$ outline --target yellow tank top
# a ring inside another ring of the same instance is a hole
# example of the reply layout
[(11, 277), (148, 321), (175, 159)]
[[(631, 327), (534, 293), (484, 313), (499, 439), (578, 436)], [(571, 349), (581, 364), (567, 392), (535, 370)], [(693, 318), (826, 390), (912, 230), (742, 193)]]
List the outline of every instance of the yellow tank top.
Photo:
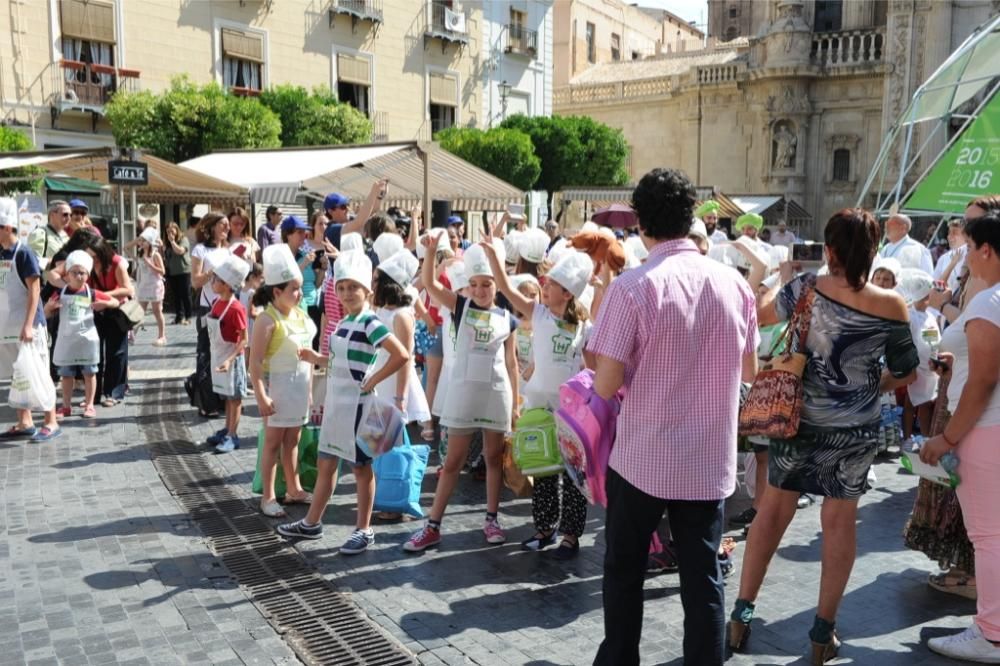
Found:
[(301, 330), (313, 324), (305, 312), (299, 308), (293, 307), (287, 316), (283, 315), (272, 304), (268, 304), (264, 312), (276, 323), (266, 351), (263, 366), (265, 372), (270, 371), (270, 360), (283, 346), (290, 336), (290, 330), (295, 331)]

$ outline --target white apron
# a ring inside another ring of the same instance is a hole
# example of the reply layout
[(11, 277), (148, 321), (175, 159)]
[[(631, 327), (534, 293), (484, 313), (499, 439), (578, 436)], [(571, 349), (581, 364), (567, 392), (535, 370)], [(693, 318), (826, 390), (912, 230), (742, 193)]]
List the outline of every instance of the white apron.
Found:
[(298, 359), (298, 351), (302, 348), (310, 348), (316, 329), (312, 321), (299, 308), (293, 308), (288, 317), (283, 316), (273, 305), (268, 305), (267, 312), (277, 323), (284, 337), (279, 348), (270, 358), (268, 364), (268, 394), (274, 403), (275, 413), (268, 418), (268, 426), (286, 428), (299, 427), (307, 423), (310, 403), (312, 364)]
[[(411, 360), (408, 364), (409, 370), (409, 379), (407, 385), (406, 408), (403, 416), (406, 423), (427, 421), (431, 419), (430, 411), (425, 394), (414, 366)], [(392, 332), (395, 316), (401, 309), (378, 308), (376, 315), (383, 324)], [(394, 374), (379, 384), (376, 388), (378, 394), (384, 396), (396, 396), (396, 375)], [(377, 350), (377, 357), (373, 372), (377, 372), (388, 362), (389, 353), (381, 347)], [(408, 350), (412, 359), (413, 353), (412, 348)]]
[(136, 266), (137, 275), (136, 298), (139, 302), (159, 302), (163, 300), (164, 294), (164, 286), (162, 278), (149, 268), (144, 258), (138, 258)]
[(484, 428), (490, 430), (507, 432), (511, 431), (512, 390), (506, 368), (504, 342), (510, 334), (510, 312), (496, 308), (487, 311), (475, 309), (468, 301), (457, 330), (457, 349), (441, 420), (442, 425), (453, 428)]
[(532, 318), (533, 336), (532, 358), (534, 363), (534, 371), (531, 378), (523, 388), (524, 409), (546, 407), (553, 410), (559, 407), (559, 387), (579, 372), (583, 365), (582, 361), (584, 324), (579, 324), (575, 329), (555, 317), (545, 306), (536, 304)]
[(53, 363), (58, 367), (77, 366), (95, 366), (99, 364), (100, 354), (100, 340), (94, 320), (93, 295), (88, 285), (83, 294), (67, 294), (65, 286), (60, 293), (59, 327), (53, 353)]
[(221, 330), (221, 322), (231, 306), (234, 299), (231, 299), (218, 317), (208, 316), (206, 322), (210, 344), (210, 360), (213, 391), (223, 396), (234, 396), (236, 389), (236, 363), (243, 362), (240, 357), (235, 358), (226, 372), (216, 370), (223, 361), (231, 355), (238, 345), (224, 340)]
[(453, 317), (447, 309), (441, 307), (442, 324), (438, 329), (438, 335), (442, 336), (442, 365), (436, 392), (431, 410), (432, 414), (440, 416), (442, 415), (451, 381), (451, 377), (457, 346), (457, 332)]
[(318, 451), (340, 457), (353, 463), (356, 459), (356, 438), (355, 423), (358, 407), (361, 402), (360, 386), (351, 374), (348, 361), (349, 339), (331, 334), (329, 342), (329, 364), (327, 372), (327, 385), (322, 424), (319, 435)]
[(15, 262), (17, 252), (21, 249), (19, 240), (14, 246), (11, 259), (0, 261), (0, 343), (15, 343), (19, 340), (28, 302), (28, 291), (17, 273)]

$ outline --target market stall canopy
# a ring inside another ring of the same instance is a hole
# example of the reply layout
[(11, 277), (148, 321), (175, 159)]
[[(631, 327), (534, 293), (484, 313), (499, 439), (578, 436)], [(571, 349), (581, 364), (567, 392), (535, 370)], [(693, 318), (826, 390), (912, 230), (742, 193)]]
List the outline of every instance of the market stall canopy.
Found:
[[(148, 164), (149, 184), (135, 186), (137, 201), (144, 203), (204, 203), (218, 205), (228, 205), (248, 201), (247, 189), (225, 180), (194, 171), (148, 154), (140, 154), (138, 160)], [(103, 184), (108, 184), (108, 161), (114, 158), (113, 148), (104, 147), (92, 149), (66, 149), (39, 151), (13, 152), (0, 156), (0, 180), (5, 170), (22, 167), (37, 166), (49, 175), (56, 174), (93, 181)]]
[(52, 175), (44, 178), (44, 185), (47, 191), (51, 192), (55, 192), (79, 194), (100, 194), (104, 186), (100, 183), (80, 178), (60, 175)]
[[(573, 186), (564, 188), (559, 192), (564, 202), (574, 201), (585, 202), (596, 208), (603, 208), (617, 203), (631, 205), (634, 186), (616, 187), (580, 187)], [(705, 200), (714, 199), (720, 204), (720, 218), (728, 218), (735, 219), (743, 214), (742, 210), (731, 201), (729, 197), (711, 187), (696, 187), (697, 198), (699, 203)]]
[(321, 199), (331, 192), (336, 192), (358, 201), (366, 198), (374, 181), (388, 177), (390, 184), (387, 205), (411, 208), (420, 205), (423, 197), (423, 166), (419, 151), (428, 151), (430, 162), (430, 199), (450, 201), (453, 210), (504, 210), (508, 204), (523, 201), (524, 192), (431, 143), (402, 142), (397, 143), (261, 150), (221, 151), (183, 162), (183, 166), (201, 173), (230, 180), (248, 189), (254, 203), (294, 203), (298, 197), (305, 195)]
[(779, 195), (732, 194), (729, 199), (744, 213), (755, 213), (763, 217), (766, 225), (775, 225), (782, 222), (794, 227), (807, 228), (812, 222), (812, 216), (792, 199)]

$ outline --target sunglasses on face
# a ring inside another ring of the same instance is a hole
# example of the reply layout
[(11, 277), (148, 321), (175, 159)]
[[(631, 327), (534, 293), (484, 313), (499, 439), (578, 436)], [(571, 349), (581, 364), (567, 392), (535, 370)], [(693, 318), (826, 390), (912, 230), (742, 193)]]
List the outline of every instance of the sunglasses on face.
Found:
[(82, 217), (87, 215), (87, 211), (78, 210), (74, 210), (71, 214), (73, 216), (77, 216)]
[(62, 217), (70, 217), (71, 213), (69, 212), (62, 212), (58, 214)]

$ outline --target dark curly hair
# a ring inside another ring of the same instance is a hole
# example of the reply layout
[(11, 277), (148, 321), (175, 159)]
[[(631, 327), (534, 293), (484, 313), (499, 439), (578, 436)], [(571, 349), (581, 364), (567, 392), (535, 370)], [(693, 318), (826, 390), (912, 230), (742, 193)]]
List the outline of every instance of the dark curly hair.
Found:
[(828, 221), (824, 230), (824, 242), (831, 252), (831, 269), (840, 269), (851, 288), (859, 292), (868, 281), (869, 274), (881, 239), (881, 231), (878, 223), (869, 212), (859, 208), (845, 208), (834, 214)]
[(412, 304), (412, 297), (405, 292), (404, 288), (397, 283), (385, 273), (383, 271), (376, 269), (375, 274), (376, 275), (373, 293), (373, 301), (375, 306), (382, 307), (386, 306), (395, 307), (405, 307)]
[(992, 210), (984, 216), (966, 222), (965, 233), (973, 242), (978, 249), (984, 244), (988, 244), (994, 252), (1000, 254), (1000, 210)]
[(658, 240), (679, 239), (687, 236), (691, 227), (693, 210), (696, 199), (696, 193), (694, 187), (684, 173), (675, 169), (656, 168), (649, 172), (640, 180), (632, 195), (632, 206), (639, 219), (639, 226), (647, 236)]

